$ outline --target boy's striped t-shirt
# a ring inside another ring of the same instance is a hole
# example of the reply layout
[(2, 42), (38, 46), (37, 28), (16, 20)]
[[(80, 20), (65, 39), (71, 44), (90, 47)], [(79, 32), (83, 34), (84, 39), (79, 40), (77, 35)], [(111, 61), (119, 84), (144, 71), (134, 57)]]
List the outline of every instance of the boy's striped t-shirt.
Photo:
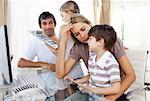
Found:
[(88, 62), (89, 68), (90, 77), (89, 81), (89, 85), (95, 87), (107, 87), (111, 86), (112, 83), (116, 82), (120, 82), (121, 78), (120, 80), (120, 74), (119, 65), (118, 63), (112, 54), (108, 51), (107, 50), (97, 62), (96, 59), (96, 54), (92, 53), (91, 55), (90, 53), (90, 57)]

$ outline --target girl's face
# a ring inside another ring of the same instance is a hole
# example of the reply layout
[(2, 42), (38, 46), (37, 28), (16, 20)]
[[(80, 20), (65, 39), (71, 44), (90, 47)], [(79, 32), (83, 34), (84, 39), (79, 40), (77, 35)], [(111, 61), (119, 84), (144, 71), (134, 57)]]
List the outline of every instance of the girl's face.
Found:
[(70, 22), (71, 14), (73, 12), (69, 11), (67, 12), (63, 11), (60, 11), (60, 15), (62, 16), (62, 20), (65, 22)]
[(72, 29), (71, 30), (73, 34), (79, 41), (83, 43), (87, 43), (88, 39), (88, 33), (91, 28), (91, 25), (88, 24), (83, 22), (78, 22), (80, 23), (76, 23), (72, 25)]

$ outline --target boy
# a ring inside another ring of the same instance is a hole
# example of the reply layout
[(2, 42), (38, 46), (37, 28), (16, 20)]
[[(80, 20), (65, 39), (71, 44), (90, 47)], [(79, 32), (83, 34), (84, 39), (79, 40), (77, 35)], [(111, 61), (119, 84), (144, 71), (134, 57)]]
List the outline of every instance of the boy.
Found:
[[(119, 65), (118, 63), (112, 54), (109, 52), (111, 48), (112, 48), (116, 41), (117, 36), (115, 31), (112, 26), (106, 25), (95, 25), (95, 26), (91, 28), (88, 35), (89, 35), (88, 45), (90, 50), (91, 51), (89, 60), (88, 62), (89, 78), (86, 77), (87, 79), (87, 82), (83, 84), (82, 85), (81, 80), (75, 81), (79, 85), (80, 89), (82, 89), (83, 92), (89, 93), (89, 101), (98, 101), (96, 100), (104, 101), (104, 95), (115, 94), (116, 94), (119, 92), (120, 88), (120, 74)], [(85, 81), (86, 81), (85, 79), (81, 79)]]

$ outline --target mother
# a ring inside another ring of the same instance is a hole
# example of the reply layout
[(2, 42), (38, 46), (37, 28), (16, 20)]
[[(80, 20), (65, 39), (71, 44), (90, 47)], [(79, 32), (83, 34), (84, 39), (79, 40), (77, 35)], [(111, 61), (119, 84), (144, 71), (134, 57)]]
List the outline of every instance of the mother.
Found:
[[(61, 28), (61, 33), (59, 50), (57, 55), (56, 72), (57, 78), (62, 78), (68, 74), (72, 69), (77, 62), (79, 62), (79, 59), (83, 59), (86, 65), (88, 65), (89, 53), (87, 43), (88, 37), (88, 33), (91, 27), (92, 27), (90, 21), (88, 20), (83, 16), (79, 14), (76, 14), (71, 17), (71, 19), (70, 24), (66, 25), (63, 25)], [(119, 94), (113, 95), (111, 95), (105, 96), (109, 99), (114, 101), (118, 99), (129, 87), (134, 81), (135, 79), (135, 74), (133, 70), (132, 66), (126, 55), (123, 44), (122, 43), (120, 39), (118, 38), (114, 46), (111, 50), (112, 53), (118, 61), (120, 65), (120, 67), (122, 74), (121, 89)], [(70, 52), (69, 58), (65, 61), (65, 58), (66, 46), (68, 38), (70, 35), (74, 38), (75, 42)]]

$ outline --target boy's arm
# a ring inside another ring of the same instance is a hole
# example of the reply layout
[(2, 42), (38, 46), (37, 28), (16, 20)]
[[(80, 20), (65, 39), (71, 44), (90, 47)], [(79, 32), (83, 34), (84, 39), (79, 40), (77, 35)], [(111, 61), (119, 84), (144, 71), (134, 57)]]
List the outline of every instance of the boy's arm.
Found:
[(116, 82), (111, 85), (113, 86), (107, 87), (103, 87), (105, 88), (99, 87), (92, 87), (86, 84), (79, 84), (79, 86), (83, 87), (83, 92), (85, 89), (86, 93), (88, 89), (89, 92), (92, 92), (96, 94), (104, 95), (115, 94), (119, 93), (120, 89), (120, 82)]
[(89, 75), (86, 76), (76, 80), (74, 81), (78, 84), (80, 84), (87, 83), (89, 80)]
[(75, 83), (76, 84), (80, 84), (87, 83), (89, 79), (89, 75), (86, 76), (80, 79), (75, 80), (68, 76), (64, 77), (64, 81), (65, 80), (69, 82)]

